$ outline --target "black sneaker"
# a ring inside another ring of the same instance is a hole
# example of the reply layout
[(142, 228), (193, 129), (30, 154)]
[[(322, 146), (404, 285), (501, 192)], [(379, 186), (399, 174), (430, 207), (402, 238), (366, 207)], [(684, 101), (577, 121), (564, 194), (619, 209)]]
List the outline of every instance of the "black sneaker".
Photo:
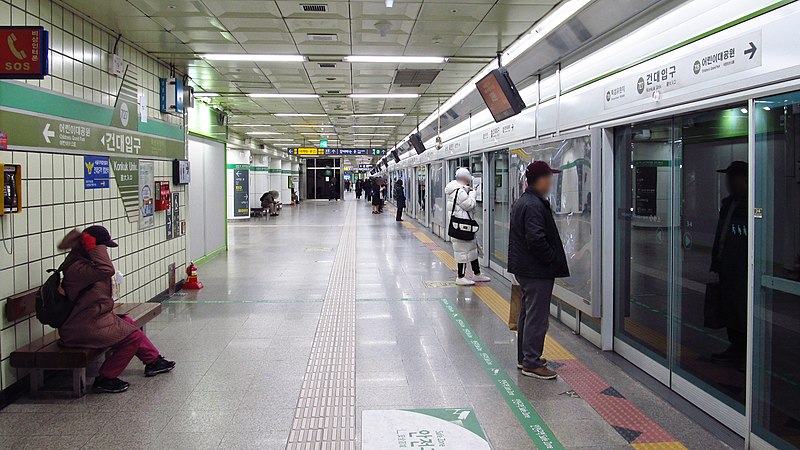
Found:
[(120, 393), (125, 392), (129, 388), (130, 384), (118, 378), (111, 379), (98, 376), (94, 379), (93, 388), (95, 392), (104, 393)]
[(170, 372), (175, 368), (176, 364), (174, 361), (170, 361), (159, 355), (158, 359), (155, 362), (145, 365), (145, 377), (151, 377), (160, 374)]

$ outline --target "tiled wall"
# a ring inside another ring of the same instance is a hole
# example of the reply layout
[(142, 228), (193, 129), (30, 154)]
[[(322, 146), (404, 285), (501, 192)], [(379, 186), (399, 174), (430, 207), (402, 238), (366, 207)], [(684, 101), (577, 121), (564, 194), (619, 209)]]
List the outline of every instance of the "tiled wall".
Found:
[[(82, 156), (52, 153), (0, 151), (0, 163), (14, 163), (23, 165), (23, 214), (0, 217), (2, 232), (0, 236), (0, 388), (5, 389), (25, 374), (10, 367), (8, 357), (13, 350), (50, 331), (34, 318), (11, 322), (6, 319), (5, 308), (9, 296), (37, 287), (46, 275), (46, 269), (58, 266), (64, 257), (54, 247), (70, 228), (99, 224), (106, 226), (121, 246), (110, 251), (115, 267), (125, 274), (120, 300), (128, 302), (145, 302), (168, 288), (168, 264), (175, 262), (178, 267), (178, 280), (186, 268), (186, 237), (166, 241), (165, 212), (156, 212), (156, 228), (142, 231), (127, 219), (114, 181), (109, 189), (85, 190), (83, 185)], [(109, 53), (116, 37), (104, 29), (50, 0), (0, 0), (0, 25), (42, 25), (51, 32), (51, 75), (41, 81), (29, 81), (32, 85), (108, 106), (113, 106), (121, 80), (107, 73)], [(122, 40), (118, 48), (126, 63), (137, 67), (140, 91), (148, 95), (149, 115), (174, 124), (183, 124), (182, 116), (164, 115), (158, 112), (158, 78), (168, 76), (170, 70)], [(171, 161), (156, 161), (156, 180), (171, 180)], [(173, 185), (172, 190), (181, 194), (181, 218), (187, 219), (186, 188)]]

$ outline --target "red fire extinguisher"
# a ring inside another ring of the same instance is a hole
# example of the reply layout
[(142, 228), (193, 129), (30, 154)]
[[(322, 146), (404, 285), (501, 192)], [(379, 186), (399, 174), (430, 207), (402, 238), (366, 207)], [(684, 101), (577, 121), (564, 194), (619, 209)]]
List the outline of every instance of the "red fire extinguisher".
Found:
[(202, 289), (203, 285), (198, 278), (198, 270), (193, 261), (192, 260), (186, 270), (187, 275), (187, 279), (183, 286), (184, 289)]

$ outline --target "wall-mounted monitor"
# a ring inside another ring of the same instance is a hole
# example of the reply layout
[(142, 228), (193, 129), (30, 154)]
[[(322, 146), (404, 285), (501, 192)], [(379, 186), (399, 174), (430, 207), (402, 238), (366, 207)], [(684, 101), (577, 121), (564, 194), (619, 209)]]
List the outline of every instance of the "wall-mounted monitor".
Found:
[(173, 184), (180, 185), (189, 184), (191, 179), (190, 168), (190, 162), (187, 160), (183, 160), (175, 159), (173, 162)]
[(412, 133), (409, 138), (409, 142), (418, 154), (421, 154), (426, 151), (425, 147), (420, 134), (418, 133)]
[(476, 83), (477, 89), (494, 118), (496, 123), (520, 113), (526, 106), (510, 77), (506, 69), (500, 68), (494, 70)]
[(397, 150), (393, 150), (391, 153), (392, 158), (394, 159), (395, 163), (399, 163), (400, 161), (400, 157)]

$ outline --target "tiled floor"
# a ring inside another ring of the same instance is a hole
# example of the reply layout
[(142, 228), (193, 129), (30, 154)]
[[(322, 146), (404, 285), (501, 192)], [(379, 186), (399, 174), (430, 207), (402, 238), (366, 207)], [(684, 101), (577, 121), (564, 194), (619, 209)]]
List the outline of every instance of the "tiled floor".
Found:
[[(285, 449), (292, 426), (335, 264), (355, 268), (355, 448), (361, 448), (361, 413), (367, 409), (472, 408), (475, 412), (494, 450), (535, 449), (533, 441), (438, 299), (447, 298), (458, 310), (565, 448), (607, 449), (632, 448), (621, 432), (610, 425), (586, 400), (565, 394), (575, 388), (562, 379), (549, 382), (520, 378), (515, 368), (516, 342), (502, 320), (468, 288), (426, 288), (424, 281), (449, 281), (454, 274), (411, 229), (398, 225), (390, 215), (373, 216), (364, 202), (349, 201), (334, 203), (304, 203), (300, 208), (286, 208), (280, 217), (238, 223), (230, 226), (230, 251), (200, 265), (200, 277), (207, 288), (173, 297), (146, 330), (165, 356), (179, 362), (174, 373), (144, 379), (141, 364), (134, 361), (123, 377), (132, 384), (128, 392), (117, 395), (90, 395), (78, 400), (24, 398), (0, 412), (0, 448), (238, 448)], [(710, 450), (728, 447), (623, 372), (593, 347), (554, 321), (550, 335), (680, 443), (657, 448), (700, 448)], [(356, 241), (351, 254), (339, 246), (347, 232), (354, 232)], [(508, 285), (498, 279), (489, 284), (502, 296), (508, 296)], [(355, 214), (353, 223), (345, 221), (348, 208)]]

